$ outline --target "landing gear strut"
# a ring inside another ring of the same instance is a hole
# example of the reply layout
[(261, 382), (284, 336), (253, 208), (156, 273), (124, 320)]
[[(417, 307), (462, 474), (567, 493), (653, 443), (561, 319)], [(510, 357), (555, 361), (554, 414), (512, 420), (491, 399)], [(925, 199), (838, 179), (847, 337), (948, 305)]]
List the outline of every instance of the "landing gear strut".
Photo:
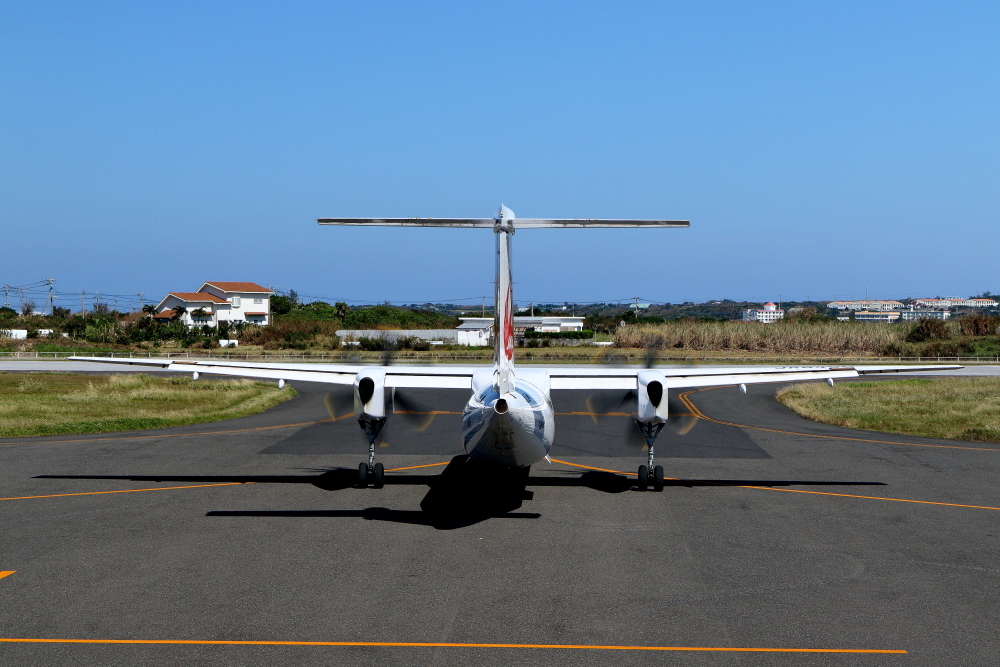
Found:
[(646, 465), (640, 465), (638, 471), (638, 489), (646, 491), (651, 481), (654, 491), (662, 491), (664, 487), (664, 471), (662, 465), (654, 465), (654, 442), (665, 424), (661, 423), (648, 423), (636, 421), (637, 426), (646, 440), (648, 449), (648, 459)]
[(384, 484), (384, 467), (382, 463), (375, 463), (375, 441), (387, 421), (383, 419), (358, 421), (369, 439), (369, 453), (368, 462), (359, 464), (358, 481), (359, 487), (366, 488), (370, 481), (374, 488), (382, 488)]

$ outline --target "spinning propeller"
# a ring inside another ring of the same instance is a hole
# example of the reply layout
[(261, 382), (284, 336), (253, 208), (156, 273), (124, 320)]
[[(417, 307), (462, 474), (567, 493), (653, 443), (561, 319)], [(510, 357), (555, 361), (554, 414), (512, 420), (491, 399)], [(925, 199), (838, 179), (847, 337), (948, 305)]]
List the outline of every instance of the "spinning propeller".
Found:
[[(392, 391), (393, 399), (393, 414), (398, 415), (416, 428), (417, 432), (422, 432), (428, 428), (438, 414), (398, 389)], [(341, 385), (332, 388), (324, 397), (324, 403), (331, 420), (335, 421), (355, 415), (354, 406), (355, 397), (353, 386)], [(385, 367), (393, 365), (398, 346), (387, 340), (380, 363), (368, 365)], [(358, 390), (362, 402), (368, 402), (375, 387), (371, 381), (364, 378), (359, 385)], [(382, 446), (386, 445), (385, 438), (388, 422), (382, 433)], [(359, 356), (354, 360), (363, 363)]]

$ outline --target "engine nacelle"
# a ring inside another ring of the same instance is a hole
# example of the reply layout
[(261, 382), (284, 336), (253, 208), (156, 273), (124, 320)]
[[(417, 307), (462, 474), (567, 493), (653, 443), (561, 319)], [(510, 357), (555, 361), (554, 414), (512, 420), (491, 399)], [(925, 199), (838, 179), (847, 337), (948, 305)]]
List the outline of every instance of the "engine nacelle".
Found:
[(662, 372), (654, 369), (640, 370), (637, 376), (637, 419), (642, 422), (649, 423), (666, 423), (668, 415), (668, 406), (666, 381)]
[(385, 386), (386, 371), (382, 368), (373, 367), (360, 369), (353, 383), (354, 391), (354, 411), (357, 419), (369, 421), (385, 419), (393, 410), (392, 389)]

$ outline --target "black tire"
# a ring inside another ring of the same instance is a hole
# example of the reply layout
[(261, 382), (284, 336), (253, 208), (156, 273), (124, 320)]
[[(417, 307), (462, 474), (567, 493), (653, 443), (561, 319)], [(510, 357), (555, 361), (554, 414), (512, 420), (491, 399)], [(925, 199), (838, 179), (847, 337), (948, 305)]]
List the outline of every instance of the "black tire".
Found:
[(374, 465), (373, 478), (373, 488), (383, 488), (384, 484), (384, 468), (383, 464), (379, 462)]
[(654, 466), (653, 475), (653, 487), (655, 491), (662, 491), (664, 487), (664, 468), (660, 465)]
[(648, 484), (648, 469), (646, 465), (641, 465), (638, 469), (638, 489), (643, 491), (647, 490)]
[(363, 463), (359, 465), (358, 474), (358, 484), (360, 488), (366, 488), (368, 484), (368, 480), (369, 476), (368, 471), (368, 467), (367, 463)]

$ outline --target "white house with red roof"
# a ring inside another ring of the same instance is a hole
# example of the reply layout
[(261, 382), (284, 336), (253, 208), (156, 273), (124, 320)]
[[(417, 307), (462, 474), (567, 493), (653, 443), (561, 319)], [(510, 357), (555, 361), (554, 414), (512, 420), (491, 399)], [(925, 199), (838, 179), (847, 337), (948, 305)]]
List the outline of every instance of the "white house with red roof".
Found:
[(784, 318), (784, 310), (780, 309), (772, 302), (765, 303), (762, 309), (749, 309), (743, 311), (743, 321), (754, 321), (764, 323), (772, 323)]
[(189, 326), (218, 326), (220, 322), (247, 323), (266, 325), (271, 323), (270, 300), (271, 290), (252, 282), (235, 282), (212, 281), (203, 283), (197, 292), (170, 292), (156, 306), (157, 313), (154, 317), (160, 320), (169, 320), (177, 316), (178, 308), (182, 309), (179, 319)]

